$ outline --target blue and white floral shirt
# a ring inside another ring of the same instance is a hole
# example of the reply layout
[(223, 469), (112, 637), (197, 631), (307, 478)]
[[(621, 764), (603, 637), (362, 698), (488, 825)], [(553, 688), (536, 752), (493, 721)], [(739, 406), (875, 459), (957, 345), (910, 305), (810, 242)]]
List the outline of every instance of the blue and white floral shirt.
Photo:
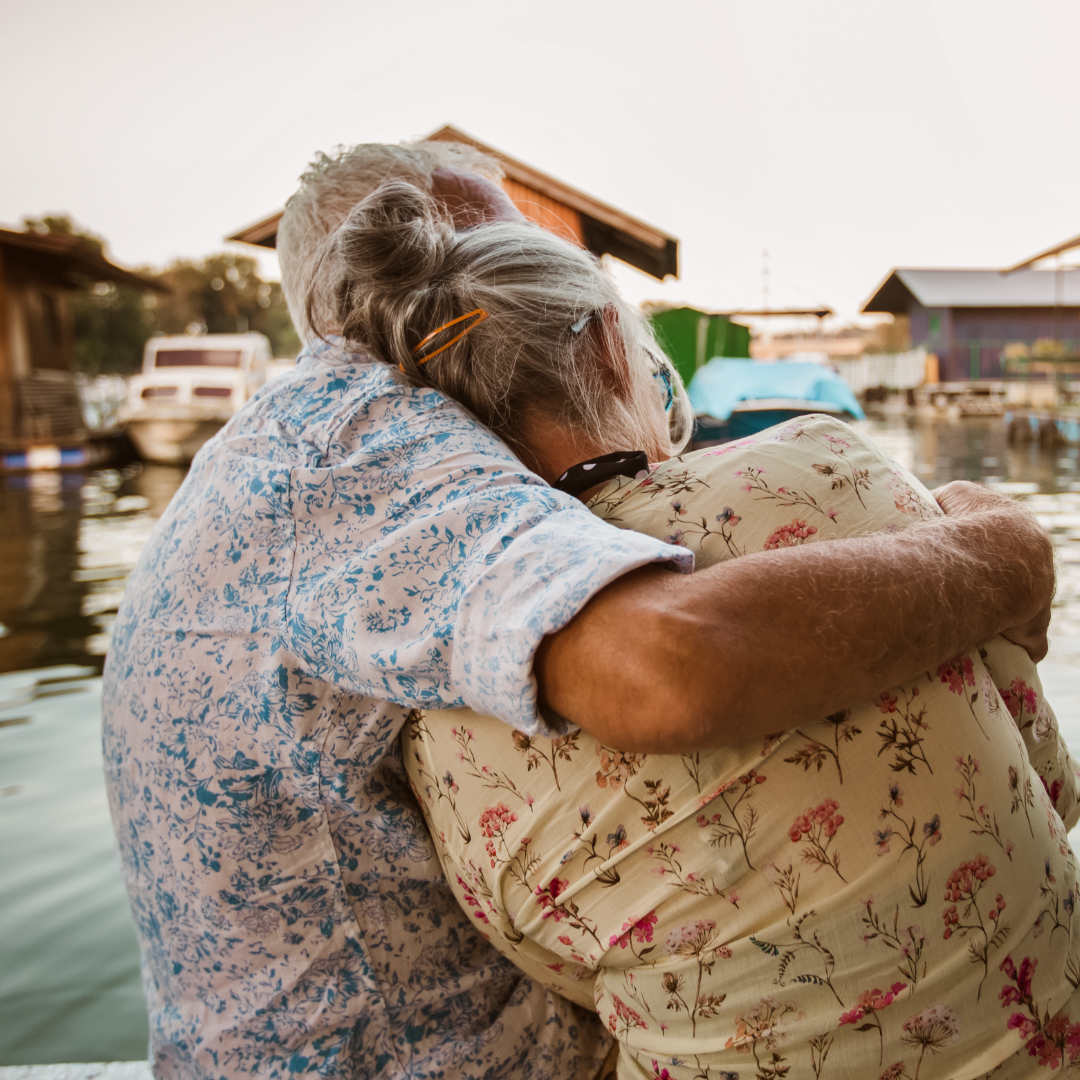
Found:
[(530, 664), (541, 637), (563, 626), (604, 585), (637, 565), (668, 560), (689, 571), (688, 552), (607, 525), (527, 471), (496, 438), (445, 396), (410, 386), (386, 364), (322, 343), (304, 353), (294, 373), (270, 384), (203, 449), (146, 548), (121, 606), (105, 677), (104, 742), (110, 799), (144, 964), (156, 1077), (514, 1077), (575, 1079), (593, 1075), (608, 1045), (596, 1021), (518, 973), (473, 929), (447, 887), (401, 767), (396, 736), (411, 708), (467, 705), (529, 732), (543, 731)]

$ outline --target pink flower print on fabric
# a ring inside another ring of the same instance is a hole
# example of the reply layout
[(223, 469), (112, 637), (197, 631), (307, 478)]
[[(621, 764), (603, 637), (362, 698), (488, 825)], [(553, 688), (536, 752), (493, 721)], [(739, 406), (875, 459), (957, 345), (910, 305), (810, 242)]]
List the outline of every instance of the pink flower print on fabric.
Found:
[(964, 686), (974, 687), (975, 683), (973, 663), (970, 656), (964, 654), (953, 658), (938, 667), (937, 674), (942, 683), (947, 683), (951, 692), (960, 695), (964, 694)]
[(555, 877), (545, 886), (537, 886), (535, 890), (536, 902), (545, 909), (541, 917), (544, 919), (553, 918), (556, 923), (560, 921), (569, 914), (556, 904), (556, 900), (569, 885), (569, 880)]
[(877, 704), (881, 713), (886, 714), (893, 713), (897, 711), (898, 698), (887, 691), (881, 691)]
[(664, 943), (663, 951), (666, 955), (699, 956), (710, 947), (717, 924), (711, 920), (693, 920), (682, 925), (670, 933)]
[(517, 821), (517, 816), (505, 803), (500, 803), (493, 807), (485, 808), (480, 817), (479, 822), (482, 834), (487, 838), (485, 846), (490, 859), (492, 868), (496, 867), (497, 850), (495, 841), (502, 838), (505, 831), (512, 823)]
[(622, 933), (618, 935), (612, 935), (609, 940), (609, 947), (619, 946), (622, 951), (629, 947), (632, 949), (632, 943), (643, 944), (650, 944), (653, 940), (653, 928), (658, 921), (655, 911), (650, 911), (643, 917), (635, 921), (623, 923)]
[(796, 546), (817, 533), (817, 527), (807, 524), (805, 519), (795, 519), (790, 523), (782, 526), (772, 532), (765, 542), (763, 550), (776, 550), (783, 548)]
[(858, 1031), (876, 1030), (879, 1036), (879, 1067), (883, 1058), (883, 1033), (880, 1021), (876, 1014), (891, 1005), (906, 988), (908, 984), (901, 982), (894, 982), (886, 993), (877, 988), (861, 993), (854, 1008), (842, 1014), (839, 1019), (839, 1026), (859, 1024)]
[(1017, 677), (1012, 680), (1008, 688), (998, 688), (1000, 694), (1015, 721), (1019, 722), (1024, 712), (1030, 713), (1034, 717), (1038, 708), (1038, 700), (1036, 691), (1021, 678)]
[(1040, 776), (1043, 786), (1047, 793), (1055, 809), (1057, 808), (1059, 798), (1064, 786), (1062, 780), (1058, 778), (1055, 779), (1049, 784), (1045, 776)]
[(1080, 1023), (1071, 1024), (1069, 1014), (1059, 1013), (1045, 1025), (1042, 1032), (1033, 1036), (1026, 1045), (1029, 1055), (1038, 1057), (1040, 1066), (1051, 1069), (1059, 1069), (1064, 1062), (1072, 1067), (1080, 1056)]
[(1016, 1031), (1028, 1041), (1024, 1044), (1029, 1056), (1038, 1058), (1040, 1067), (1059, 1069), (1063, 1064), (1074, 1065), (1080, 1056), (1080, 1023), (1072, 1023), (1068, 1013), (1060, 1012), (1050, 1019), (1045, 1019), (1046, 1010), (1039, 1007), (1034, 998), (1032, 983), (1037, 960), (1025, 956), (1018, 969), (1010, 954), (999, 964), (999, 970), (1005, 973), (1012, 985), (1006, 984), (998, 994), (1002, 1008), (1020, 1007), (1024, 1010), (1011, 1013), (1007, 1021), (1007, 1029)]
[(940, 1004), (927, 1009), (905, 1021), (902, 1026), (903, 1032), (901, 1039), (919, 1049), (919, 1056), (914, 1075), (917, 1079), (924, 1056), (928, 1050), (934, 1055), (940, 1053), (948, 1044), (958, 1042), (960, 1035), (960, 1017), (949, 1005)]
[(897, 982), (891, 985), (890, 991), (884, 992), (877, 988), (860, 994), (855, 1008), (843, 1013), (839, 1019), (839, 1026), (857, 1023), (863, 1018), (892, 1004), (902, 991), (907, 987), (907, 983)]
[(622, 1025), (624, 1035), (628, 1034), (631, 1028), (648, 1029), (648, 1025), (636, 1011), (625, 1003), (617, 995), (613, 995), (613, 1003), (616, 1011), (608, 1016), (608, 1026), (613, 1036), (618, 1036), (618, 1026)]
[(837, 831), (844, 821), (844, 817), (836, 812), (840, 806), (835, 799), (827, 798), (820, 804), (795, 818), (789, 830), (789, 838), (793, 844), (805, 841), (802, 857), (805, 862), (815, 864), (815, 872), (822, 867), (830, 867), (841, 880), (846, 880), (839, 870), (839, 854), (829, 850)]

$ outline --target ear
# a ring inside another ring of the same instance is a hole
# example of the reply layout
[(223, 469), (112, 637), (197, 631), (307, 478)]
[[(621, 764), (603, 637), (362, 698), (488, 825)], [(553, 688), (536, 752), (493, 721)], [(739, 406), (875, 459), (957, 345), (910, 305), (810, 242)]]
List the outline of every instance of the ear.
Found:
[(458, 230), (483, 224), (508, 221), (518, 222), (527, 220), (499, 184), (481, 175), (445, 166), (434, 170), (431, 180), (431, 194), (444, 208)]
[(626, 400), (631, 396), (632, 388), (630, 365), (626, 351), (625, 342), (620, 328), (617, 308), (612, 304), (607, 304), (604, 308), (592, 331), (593, 340), (597, 343), (595, 354), (602, 380), (609, 391), (621, 399)]

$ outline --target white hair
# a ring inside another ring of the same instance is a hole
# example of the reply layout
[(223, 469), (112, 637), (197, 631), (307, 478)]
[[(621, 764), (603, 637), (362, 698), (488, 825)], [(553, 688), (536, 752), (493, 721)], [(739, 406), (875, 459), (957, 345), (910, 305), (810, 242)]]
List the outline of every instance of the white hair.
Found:
[[(277, 251), (281, 270), (283, 294), (298, 334), (305, 343), (314, 336), (305, 312), (312, 273), (322, 256), (325, 241), (355, 207), (387, 180), (401, 179), (426, 192), (431, 191), (433, 173), (441, 167), (450, 167), (478, 174), (497, 181), (503, 176), (502, 168), (493, 157), (466, 145), (440, 141), (422, 141), (411, 144), (366, 144), (336, 148), (330, 156), (320, 153), (300, 177), (300, 187), (287, 203), (277, 234)], [(326, 333), (326, 311), (319, 320)]]
[[(533, 224), (522, 222), (491, 223), (456, 231), (443, 206), (431, 196), (433, 171), (445, 165), (498, 179), (501, 171), (491, 158), (458, 143), (425, 142), (408, 146), (362, 145), (316, 160), (287, 206), (278, 233), (283, 290), (298, 331), (305, 340), (334, 333), (405, 372), (413, 383), (435, 387), (467, 408), (520, 453), (527, 453), (523, 429), (536, 416), (559, 424), (594, 445), (612, 450), (643, 449), (656, 459), (681, 450), (689, 440), (693, 418), (684, 386), (641, 313), (625, 302), (595, 256)], [(488, 319), (428, 362), (412, 352), (427, 334), (479, 307)], [(654, 401), (669, 386), (673, 397), (669, 418), (670, 444), (659, 445)]]
[[(686, 445), (693, 421), (686, 393), (671, 363), (659, 348), (643, 315), (622, 298), (594, 255), (527, 221), (504, 221), (456, 231), (429, 193), (395, 178), (368, 195), (326, 239), (310, 274), (303, 318), (316, 334), (336, 333), (402, 371), (415, 383), (439, 390), (463, 405), (527, 459), (529, 448), (524, 436), (534, 420), (557, 423), (587, 444), (611, 449), (645, 449), (655, 461)], [(487, 317), (453, 344), (449, 332), (416, 355), (420, 342), (442, 326), (480, 308)], [(666, 438), (657, 425), (657, 400), (670, 389), (673, 398)]]

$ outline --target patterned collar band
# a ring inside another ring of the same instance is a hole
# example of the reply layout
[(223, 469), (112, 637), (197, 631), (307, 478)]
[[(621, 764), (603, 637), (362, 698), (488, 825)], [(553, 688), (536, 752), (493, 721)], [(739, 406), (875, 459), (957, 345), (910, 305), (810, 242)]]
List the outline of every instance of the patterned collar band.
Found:
[(575, 465), (566, 471), (552, 486), (556, 489), (576, 497), (590, 488), (617, 476), (623, 476), (642, 479), (649, 474), (649, 464), (647, 454), (643, 451), (620, 451), (591, 459)]

